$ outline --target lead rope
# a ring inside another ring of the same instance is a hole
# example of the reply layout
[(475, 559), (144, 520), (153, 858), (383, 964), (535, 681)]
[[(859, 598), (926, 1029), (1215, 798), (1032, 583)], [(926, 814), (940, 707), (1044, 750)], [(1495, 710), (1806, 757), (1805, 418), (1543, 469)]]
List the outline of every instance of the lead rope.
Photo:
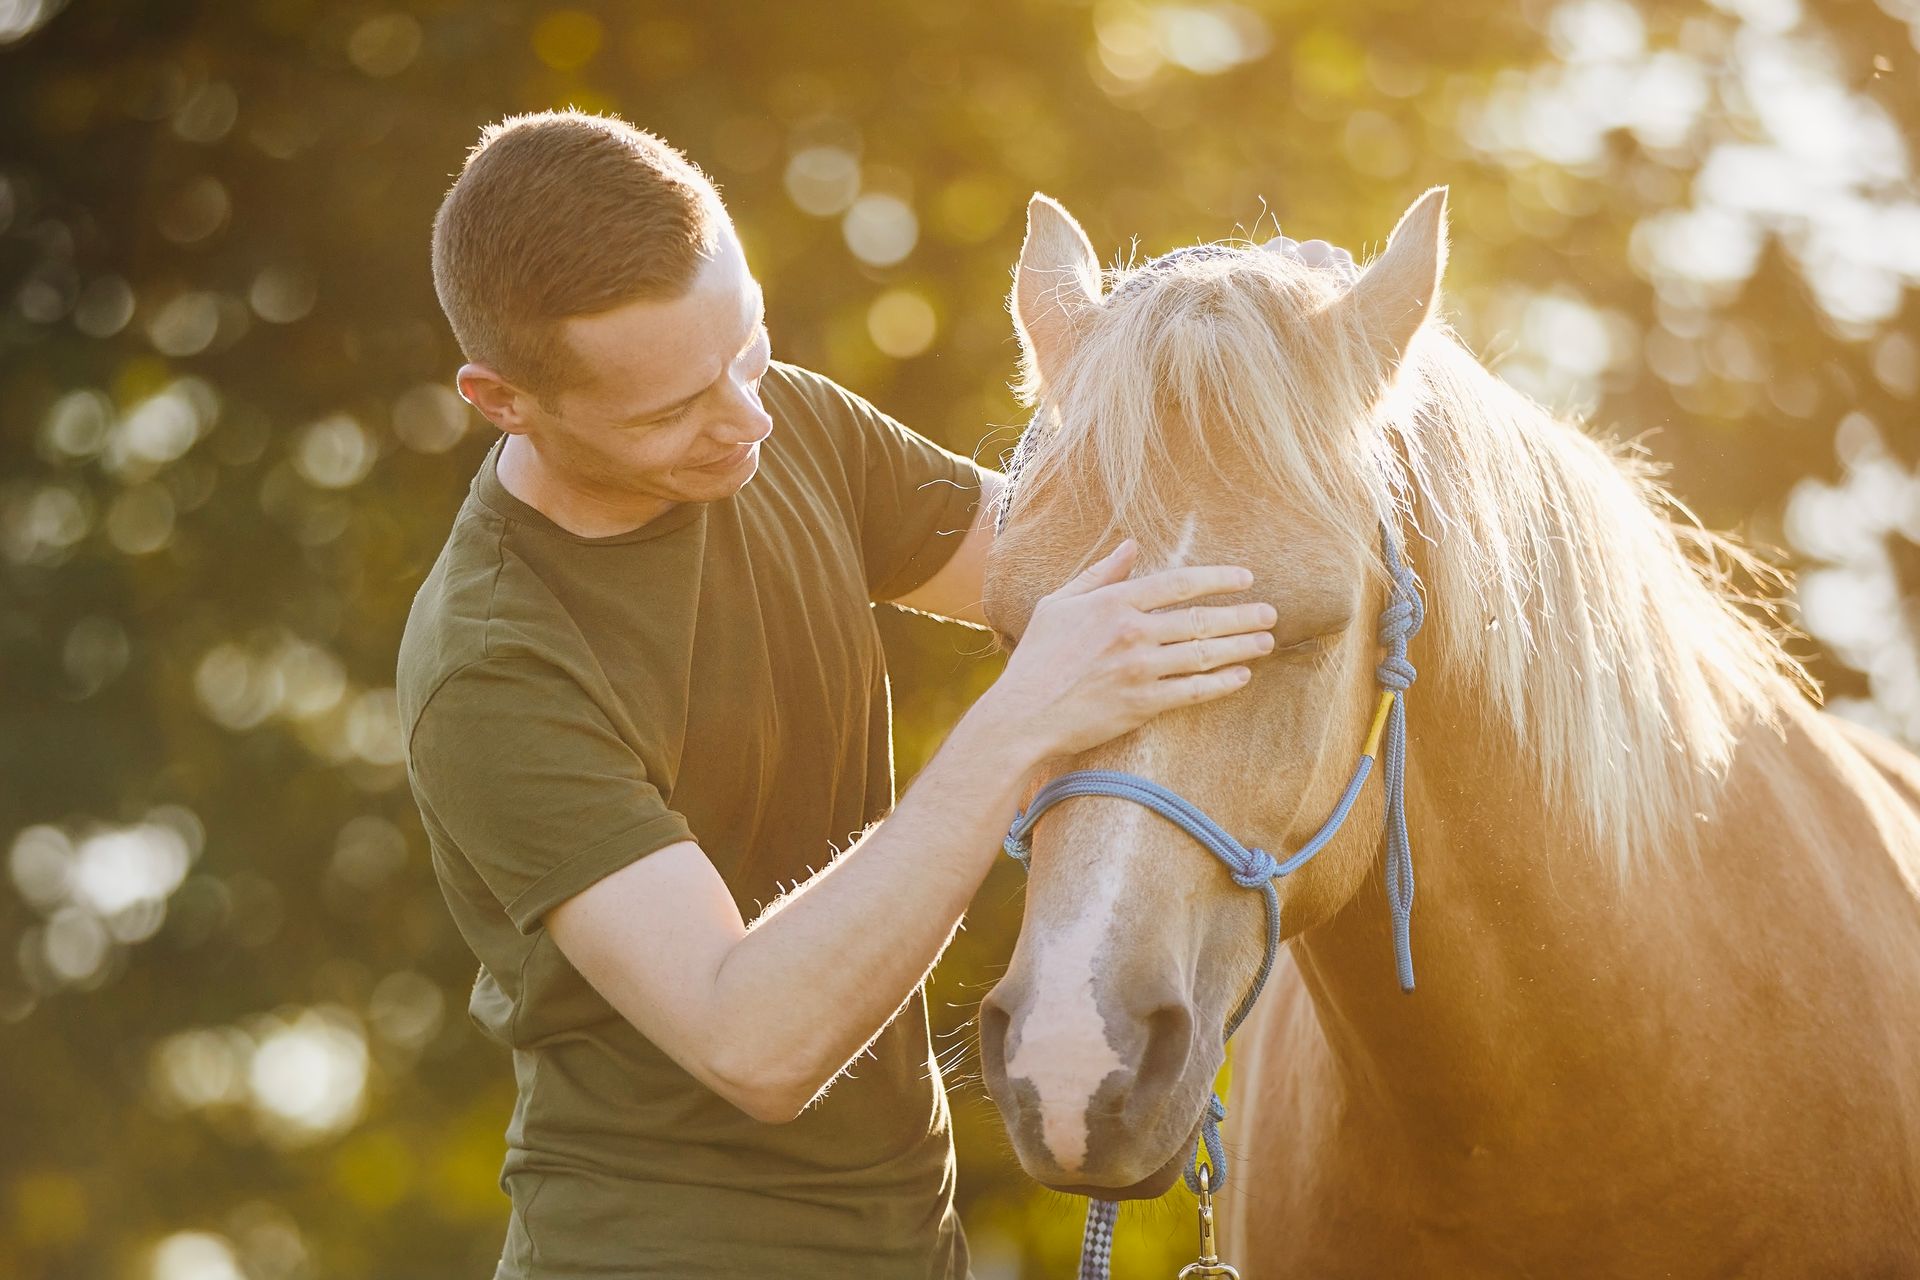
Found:
[[(1343, 794), (1325, 823), (1303, 847), (1282, 862), (1261, 849), (1244, 846), (1190, 801), (1150, 779), (1117, 770), (1082, 770), (1062, 775), (1043, 787), (1026, 809), (1016, 815), (1002, 848), (1024, 867), (1029, 863), (1032, 830), (1044, 811), (1071, 797), (1101, 795), (1131, 800), (1173, 822), (1226, 865), (1235, 884), (1264, 893), (1266, 941), (1262, 963), (1248, 991), (1226, 1024), (1224, 1038), (1229, 1041), (1251, 1010), (1271, 974), (1280, 944), (1280, 907), (1274, 881), (1299, 868), (1324, 848), (1343, 825), (1374, 765), (1376, 752), (1384, 751), (1384, 869), (1398, 980), (1405, 993), (1415, 989), (1409, 931), (1414, 881), (1404, 808), (1406, 740), (1404, 696), (1418, 675), (1407, 656), (1408, 643), (1424, 622), (1424, 607), (1414, 575), (1383, 524), (1381, 546), (1393, 587), (1378, 622), (1377, 641), (1387, 652), (1375, 671), (1382, 695), (1366, 744)], [(1183, 1178), (1190, 1191), (1200, 1195), (1199, 1148), (1205, 1147), (1211, 1192), (1225, 1187), (1229, 1169), (1219, 1130), (1226, 1109), (1217, 1095), (1211, 1095)], [(1077, 1280), (1108, 1280), (1118, 1202), (1090, 1200)]]

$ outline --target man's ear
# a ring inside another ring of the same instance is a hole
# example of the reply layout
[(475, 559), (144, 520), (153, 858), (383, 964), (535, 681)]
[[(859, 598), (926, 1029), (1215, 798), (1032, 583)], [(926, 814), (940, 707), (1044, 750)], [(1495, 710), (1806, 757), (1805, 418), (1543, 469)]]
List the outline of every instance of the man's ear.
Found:
[(1016, 271), (1010, 306), (1023, 349), (1028, 387), (1043, 385), (1050, 370), (1057, 370), (1073, 348), (1077, 328), (1099, 303), (1101, 288), (1098, 261), (1090, 241), (1078, 223), (1059, 203), (1037, 192), (1028, 205), (1026, 234)]
[(456, 375), (456, 384), (462, 397), (500, 430), (512, 434), (523, 434), (527, 429), (527, 410), (533, 398), (509, 382), (488, 365), (470, 362), (462, 365)]
[(1332, 307), (1351, 315), (1391, 366), (1398, 363), (1421, 326), (1434, 311), (1447, 258), (1446, 186), (1431, 188), (1403, 214), (1392, 233), (1387, 248)]

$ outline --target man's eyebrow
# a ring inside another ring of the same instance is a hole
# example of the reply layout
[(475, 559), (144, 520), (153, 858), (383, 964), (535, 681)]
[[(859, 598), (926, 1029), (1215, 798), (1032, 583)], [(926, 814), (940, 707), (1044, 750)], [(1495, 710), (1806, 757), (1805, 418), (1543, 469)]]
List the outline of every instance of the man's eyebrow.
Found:
[(711, 382), (689, 395), (668, 404), (623, 416), (619, 421), (628, 422), (641, 422), (668, 415), (690, 404), (705, 394), (715, 384)]
[[(727, 374), (724, 366), (719, 375), (703, 387), (680, 399), (665, 405), (622, 416), (618, 421), (630, 423), (642, 422), (671, 414), (703, 396)], [(757, 341), (765, 322), (766, 312), (764, 291), (755, 281), (755, 318), (741, 351), (743, 352)]]
[(719, 374), (706, 384), (693, 392), (675, 401), (625, 416), (620, 421), (631, 423), (642, 422), (671, 414), (684, 407), (703, 396), (715, 385), (726, 376), (726, 369), (724, 365)]

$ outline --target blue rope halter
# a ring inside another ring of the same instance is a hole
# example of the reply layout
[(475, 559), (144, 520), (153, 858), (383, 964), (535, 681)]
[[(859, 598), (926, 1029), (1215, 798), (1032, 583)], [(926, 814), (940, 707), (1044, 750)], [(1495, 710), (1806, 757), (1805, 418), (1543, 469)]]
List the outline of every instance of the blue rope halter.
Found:
[[(1404, 809), (1405, 729), (1404, 695), (1418, 674), (1407, 657), (1408, 642), (1424, 621), (1424, 607), (1413, 571), (1405, 565), (1389, 531), (1382, 526), (1382, 549), (1393, 586), (1378, 623), (1377, 640), (1386, 652), (1375, 672), (1382, 694), (1367, 741), (1348, 784), (1327, 820), (1299, 850), (1280, 861), (1262, 849), (1245, 846), (1184, 797), (1149, 779), (1117, 770), (1081, 770), (1052, 779), (1015, 818), (1003, 845), (1006, 853), (1027, 867), (1033, 828), (1047, 810), (1068, 798), (1101, 795), (1134, 801), (1169, 820), (1224, 863), (1236, 885), (1263, 892), (1267, 938), (1262, 962), (1252, 984), (1224, 1026), (1229, 1040), (1250, 1012), (1276, 964), (1281, 934), (1280, 906), (1274, 881), (1302, 867), (1333, 839), (1349, 815), (1383, 747), (1385, 763), (1385, 877), (1398, 979), (1403, 992), (1415, 989), (1409, 936), (1414, 880)], [(1081, 1256), (1080, 1280), (1107, 1280), (1117, 1202), (1093, 1199), (1090, 1203)], [(1218, 1128), (1226, 1109), (1216, 1094), (1210, 1098), (1184, 1177), (1188, 1188), (1198, 1194), (1198, 1145), (1205, 1144), (1211, 1190), (1217, 1192), (1227, 1183), (1227, 1163)]]

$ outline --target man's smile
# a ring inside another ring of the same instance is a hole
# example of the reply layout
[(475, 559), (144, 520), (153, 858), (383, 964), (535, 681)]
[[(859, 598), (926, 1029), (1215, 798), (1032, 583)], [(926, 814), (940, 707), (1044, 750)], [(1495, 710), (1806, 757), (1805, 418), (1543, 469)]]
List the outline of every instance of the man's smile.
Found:
[(695, 466), (691, 470), (713, 473), (726, 473), (737, 469), (757, 457), (760, 441), (755, 441), (739, 444), (728, 453), (713, 461)]

